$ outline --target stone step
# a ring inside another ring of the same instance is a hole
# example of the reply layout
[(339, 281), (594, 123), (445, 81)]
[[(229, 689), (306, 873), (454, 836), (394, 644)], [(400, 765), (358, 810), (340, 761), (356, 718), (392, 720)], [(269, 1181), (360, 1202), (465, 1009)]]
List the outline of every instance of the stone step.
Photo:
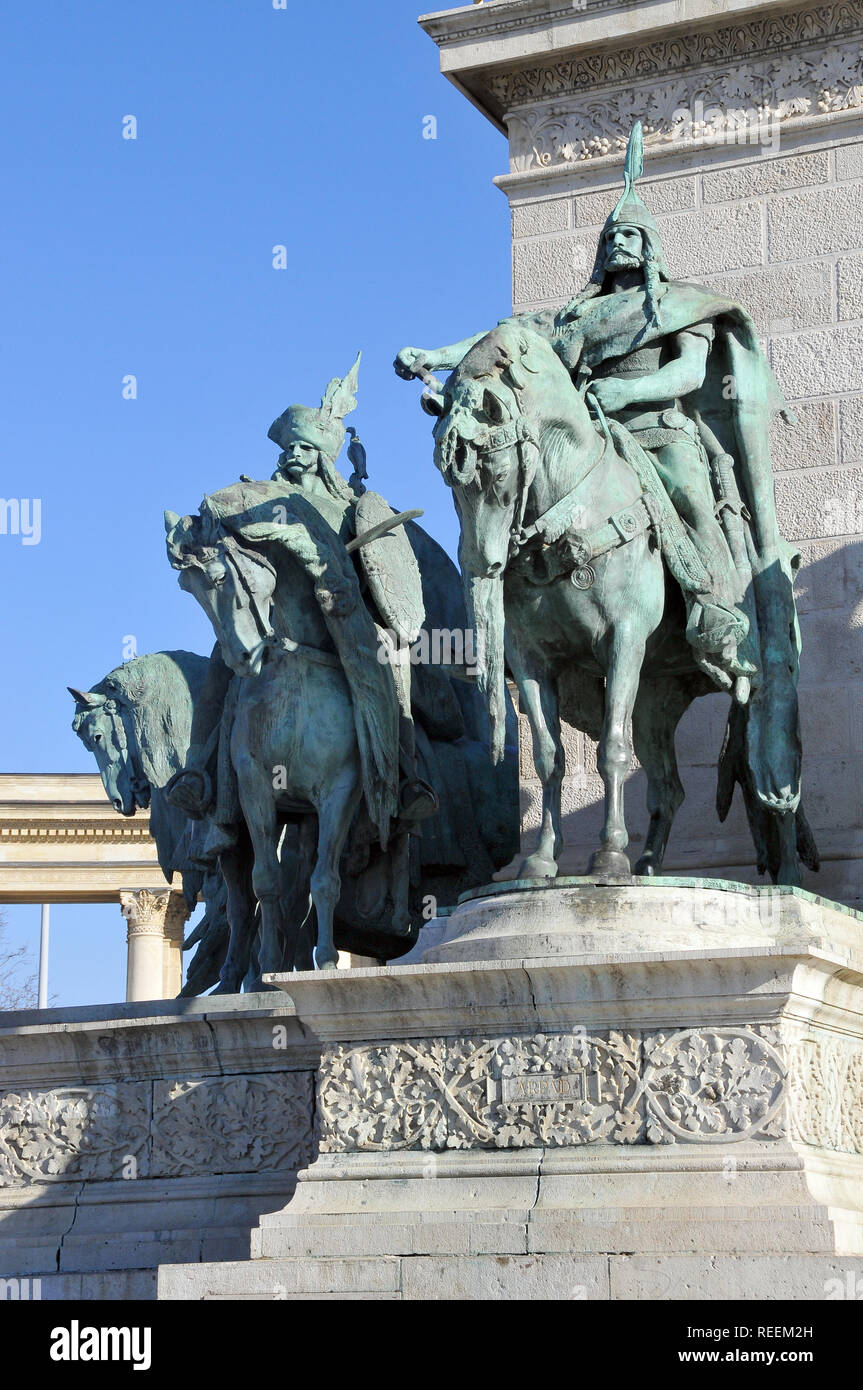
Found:
[(761, 1209), (756, 1215), (748, 1211), (707, 1208), (684, 1214), (676, 1210), (628, 1211), (502, 1211), (496, 1221), (488, 1211), (425, 1215), (414, 1211), (390, 1213), (385, 1220), (376, 1215), (324, 1216), (270, 1224), (265, 1217), (251, 1236), (252, 1259), (333, 1257), (557, 1253), (683, 1253), (709, 1250), (719, 1253), (773, 1251), (811, 1253), (834, 1250), (834, 1234), (825, 1209), (812, 1208)]
[(61, 1241), (45, 1236), (34, 1239), (0, 1238), (0, 1278), (20, 1278), (43, 1275), (74, 1275), (102, 1271), (107, 1276), (114, 1272), (149, 1269), (153, 1274), (160, 1264), (241, 1259), (248, 1257), (250, 1233), (249, 1224), (210, 1233), (207, 1229), (183, 1230), (102, 1232), (64, 1236)]
[(159, 1300), (285, 1300), (289, 1299), (460, 1300), (661, 1300), (832, 1300), (860, 1297), (863, 1292), (863, 1258), (818, 1254), (755, 1255), (701, 1253), (675, 1255), (591, 1255), (565, 1254), (409, 1256), (362, 1259), (280, 1259), (210, 1264), (163, 1266), (159, 1272)]
[(14, 1293), (7, 1280), (4, 1290), (5, 1298), (10, 1300), (17, 1297), (17, 1301), (104, 1302), (156, 1301), (157, 1268), (150, 1267), (141, 1269), (127, 1268), (70, 1273), (41, 1274), (30, 1278), (19, 1277)]
[(396, 1258), (250, 1260), (208, 1264), (179, 1264), (160, 1267), (158, 1274), (158, 1299), (203, 1300), (220, 1298), (235, 1299), (277, 1300), (300, 1297), (319, 1298), (330, 1296), (340, 1298), (391, 1298), (399, 1293), (400, 1261)]

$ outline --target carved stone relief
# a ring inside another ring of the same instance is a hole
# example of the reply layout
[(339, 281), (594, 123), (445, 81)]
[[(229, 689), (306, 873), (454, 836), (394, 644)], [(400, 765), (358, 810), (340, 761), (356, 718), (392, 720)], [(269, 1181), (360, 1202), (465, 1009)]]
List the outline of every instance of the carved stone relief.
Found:
[(289, 1170), (308, 1162), (312, 1153), (314, 1105), (312, 1072), (287, 1072), (252, 1076), (207, 1077), (180, 1081), (122, 1082), (11, 1093), (0, 1097), (0, 1187), (59, 1181), (113, 1181), (124, 1178), (208, 1176), (219, 1173)]
[(583, 160), (623, 151), (634, 119), (643, 120), (645, 145), (709, 138), (756, 144), (757, 131), (797, 117), (822, 115), (863, 106), (863, 3), (852, 1), (784, 15), (774, 15), (741, 24), (666, 38), (621, 50), (569, 60), (547, 68), (522, 69), (489, 79), (489, 88), (507, 113), (513, 171)]
[(401, 1149), (507, 1148), (578, 1145), (600, 1140), (617, 1143), (671, 1143), (679, 1139), (707, 1142), (776, 1137), (780, 1132), (785, 1072), (780, 1049), (768, 1030), (726, 1028), (643, 1034), (610, 1032), (592, 1037), (583, 1032), (490, 1039), (420, 1039), (386, 1046), (336, 1047), (324, 1050), (318, 1091), (322, 1151)]
[(312, 1072), (155, 1082), (151, 1176), (192, 1176), (201, 1173), (256, 1172), (299, 1167), (311, 1159), (314, 1104)]
[(798, 1142), (846, 1153), (863, 1154), (863, 1047), (830, 1035), (798, 1041), (788, 1047), (789, 1137)]

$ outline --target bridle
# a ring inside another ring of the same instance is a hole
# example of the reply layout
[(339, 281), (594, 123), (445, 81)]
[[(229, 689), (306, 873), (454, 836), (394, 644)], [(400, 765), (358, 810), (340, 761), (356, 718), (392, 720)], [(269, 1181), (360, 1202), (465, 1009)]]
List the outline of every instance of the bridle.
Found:
[(544, 532), (553, 514), (556, 528), (570, 516), (576, 504), (576, 495), (587, 478), (605, 457), (607, 447), (611, 441), (606, 425), (604, 432), (606, 437), (604, 446), (573, 487), (561, 498), (525, 528), (524, 519), (530, 489), (535, 478), (539, 460), (539, 445), (524, 417), (519, 388), (513, 386), (512, 392), (518, 414), (507, 423), (489, 428), (485, 439), (472, 442), (479, 458), (485, 459), (508, 448), (516, 446), (518, 463), (518, 483), (513, 518), (510, 528), (509, 558), (513, 559), (532, 540)]
[(84, 711), (85, 720), (88, 714), (92, 717), (102, 712), (111, 718), (113, 735), (120, 755), (129, 765), (132, 789), (134, 793), (150, 791), (150, 784), (138, 760), (135, 738), (130, 736), (130, 731), (125, 720), (132, 715), (132, 708), (124, 701), (109, 696), (104, 703), (91, 711)]
[(512, 522), (510, 528), (510, 556), (517, 554), (521, 544), (520, 538), (523, 532), (524, 517), (530, 488), (535, 478), (539, 459), (539, 447), (534, 435), (523, 416), (518, 393), (513, 391), (519, 414), (512, 420), (502, 425), (491, 428), (481, 446), (475, 444), (477, 455), (484, 460), (514, 446), (517, 452), (518, 482)]
[(267, 559), (240, 546), (234, 536), (226, 535), (221, 538), (220, 544), (221, 554), (226, 567), (233, 576), (235, 588), (246, 595), (247, 601), (246, 606), (252, 615), (262, 641), (266, 641), (273, 637), (273, 629), (268, 617), (264, 615), (261, 604), (261, 597), (252, 577), (255, 567), (265, 570), (275, 578), (275, 570)]

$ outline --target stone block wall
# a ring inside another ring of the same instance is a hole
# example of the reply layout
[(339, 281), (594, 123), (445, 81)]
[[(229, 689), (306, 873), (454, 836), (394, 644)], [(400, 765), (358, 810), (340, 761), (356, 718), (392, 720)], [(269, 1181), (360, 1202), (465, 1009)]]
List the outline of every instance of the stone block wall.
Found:
[[(805, 803), (825, 862), (819, 875), (806, 874), (806, 886), (854, 905), (863, 899), (863, 493), (863, 126), (845, 121), (807, 132), (805, 140), (781, 136), (778, 151), (714, 146), (679, 170), (666, 154), (655, 177), (648, 162), (641, 195), (656, 217), (672, 277), (706, 284), (742, 303), (752, 313), (783, 391), (800, 419), (794, 430), (776, 420), (772, 439), (777, 507), (783, 534), (798, 545), (803, 559), (797, 589), (803, 643), (801, 687)], [(594, 172), (583, 165), (551, 183), (505, 178), (512, 207), (514, 309), (518, 312), (565, 302), (589, 275), (601, 226), (620, 192), (618, 163), (604, 160)], [(673, 832), (666, 866), (672, 871), (720, 874), (755, 881), (751, 845), (739, 797), (724, 827), (714, 813), (715, 772), (729, 701), (719, 695), (697, 701), (680, 725), (678, 749), (687, 797)], [(572, 730), (567, 737), (568, 771), (564, 800), (567, 822), (566, 871), (583, 872), (600, 826), (602, 790), (591, 742)], [(532, 769), (528, 735), (522, 753), (524, 824), (528, 834), (537, 821), (540, 790)], [(645, 832), (644, 781), (635, 768), (628, 794), (628, 812), (634, 850)]]
[(293, 1194), (297, 1171), (314, 1157), (315, 1070), (321, 1050), (306, 1040), (285, 995), (255, 994), (4, 1014), (0, 1031), (0, 1298), (145, 1300), (155, 1297), (157, 1268), (161, 1263), (248, 1258), (250, 1231), (262, 1213), (281, 1210)]

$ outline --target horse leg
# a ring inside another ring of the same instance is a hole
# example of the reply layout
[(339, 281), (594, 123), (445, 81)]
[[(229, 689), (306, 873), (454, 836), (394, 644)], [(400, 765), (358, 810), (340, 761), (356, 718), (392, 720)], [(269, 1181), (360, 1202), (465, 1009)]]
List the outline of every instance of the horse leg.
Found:
[(314, 954), (317, 969), (328, 969), (337, 967), (338, 957), (333, 936), (333, 920), (341, 889), (339, 865), (343, 848), (361, 792), (359, 769), (355, 761), (344, 769), (318, 807), (318, 834), (316, 863), (311, 878), (311, 892), (317, 918), (317, 944)]
[(507, 873), (508, 878), (521, 879), (554, 878), (557, 874), (557, 860), (563, 849), (561, 809), (561, 795), (565, 764), (565, 756), (560, 727), (558, 692), (556, 682), (549, 674), (531, 671), (516, 654), (511, 659), (511, 666), (518, 685), (520, 701), (530, 724), (535, 768), (542, 785), (542, 814), (539, 843), (535, 851), (523, 858), (514, 873)]
[(673, 820), (684, 799), (684, 791), (679, 774), (675, 750), (675, 734), (678, 723), (693, 698), (685, 682), (671, 677), (644, 683), (640, 686), (633, 713), (633, 739), (635, 752), (646, 773), (647, 781), (647, 804), (650, 820), (643, 851), (635, 866), (635, 875), (653, 876), (660, 873)]
[(402, 832), (395, 836), (390, 848), (391, 891), (393, 904), (391, 931), (397, 935), (408, 935), (411, 928), (409, 901), (410, 877), (410, 837), (408, 832)]
[(258, 926), (249, 873), (250, 846), (244, 837), (238, 846), (221, 854), (219, 858), (220, 869), (224, 878), (227, 892), (227, 915), (230, 928), (229, 946), (225, 961), (220, 973), (220, 981), (214, 994), (239, 993), (249, 970), (254, 941)]
[(774, 881), (781, 885), (797, 887), (801, 886), (800, 864), (797, 841), (797, 817), (795, 812), (771, 813), (774, 820), (779, 852), (779, 866)]
[(281, 867), (277, 848), (279, 837), (279, 823), (271, 787), (268, 781), (261, 779), (252, 787), (240, 785), (242, 808), (252, 841), (254, 856), (252, 883), (260, 908), (261, 939), (260, 944), (260, 962), (261, 974), (278, 973), (281, 968), (283, 953), (283, 920), (281, 908)]
[(314, 911), (310, 890), (310, 881), (317, 836), (316, 820), (312, 815), (301, 819), (299, 830), (298, 861), (298, 873), (301, 879), (301, 890), (296, 893), (294, 899), (297, 911), (297, 929), (293, 939), (293, 960), (291, 966), (284, 967), (301, 971), (314, 970)]
[(645, 635), (636, 636), (630, 628), (617, 629), (613, 633), (606, 675), (605, 711), (598, 751), (598, 765), (605, 789), (605, 819), (601, 847), (590, 859), (589, 874), (609, 873), (629, 875), (631, 871), (629, 860), (625, 852), (628, 840), (625, 822), (624, 799), (625, 778), (632, 762), (632, 716), (637, 694), (646, 641)]
[(280, 897), (283, 932), (280, 971), (289, 972), (298, 969), (312, 968), (312, 942), (308, 928), (311, 911), (310, 880), (316, 837), (316, 821), (312, 814), (300, 819), (295, 842), (287, 826), (280, 853), (282, 888)]

